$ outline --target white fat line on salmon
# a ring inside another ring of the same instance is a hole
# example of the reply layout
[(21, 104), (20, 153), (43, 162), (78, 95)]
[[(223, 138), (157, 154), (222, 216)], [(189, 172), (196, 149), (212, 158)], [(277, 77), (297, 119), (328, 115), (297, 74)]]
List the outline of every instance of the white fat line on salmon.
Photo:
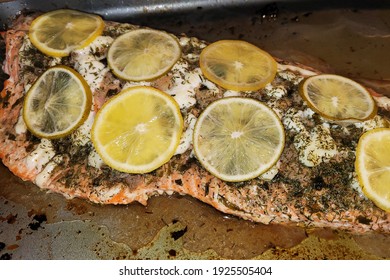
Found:
[[(312, 167), (327, 161), (341, 152), (338, 148), (335, 141), (332, 137), (329, 128), (330, 126), (335, 127), (339, 127), (347, 129), (347, 127), (340, 124), (330, 124), (324, 120), (322, 126), (316, 126), (310, 133), (306, 128), (304, 121), (307, 120), (312, 121), (315, 112), (308, 108), (304, 110), (298, 110), (294, 108), (289, 108), (282, 118), (282, 123), (286, 129), (298, 133), (294, 140), (294, 144), (298, 151), (300, 156), (299, 159), (305, 166)], [(384, 117), (377, 115), (372, 119), (361, 122), (354, 122), (353, 125), (358, 128), (362, 128), (364, 132), (375, 128), (386, 127), (390, 125)]]
[(225, 97), (238, 97), (242, 95), (241, 92), (237, 91), (230, 90), (226, 90), (223, 95)]
[[(109, 69), (105, 64), (100, 61), (106, 58), (107, 50), (113, 39), (107, 36), (98, 36), (91, 44), (84, 48), (73, 52), (76, 59), (75, 68), (83, 77), (89, 86), (93, 94), (101, 87), (104, 77), (109, 70)], [(71, 134), (72, 142), (77, 146), (83, 146), (90, 142), (90, 133), (95, 116), (94, 107), (92, 105), (91, 111), (86, 121), (75, 131)], [(94, 105), (95, 97), (92, 101)]]
[(299, 152), (299, 161), (306, 166), (311, 167), (316, 166), (321, 163), (329, 161), (329, 160), (340, 152), (335, 141), (331, 135), (329, 128), (330, 128), (330, 124), (326, 122), (315, 127), (309, 132), (304, 124), (305, 120), (312, 120), (315, 113), (309, 107), (304, 110), (298, 110), (294, 108), (289, 108), (283, 117), (282, 122), (286, 129), (298, 133), (294, 138), (294, 145)]
[(312, 120), (313, 116), (316, 113), (309, 108), (304, 109), (306, 110), (298, 110), (295, 108), (289, 108), (282, 118), (282, 122), (286, 129), (291, 130), (298, 133), (305, 130), (306, 128), (303, 122), (304, 119), (311, 120)]
[(89, 142), (91, 141), (91, 130), (94, 120), (95, 116), (95, 112), (91, 111), (86, 121), (76, 130), (70, 135), (73, 144), (77, 146), (84, 146)]
[(125, 83), (122, 89), (122, 91), (128, 88), (139, 86), (151, 86), (151, 82), (147, 81), (129, 81)]
[(56, 153), (55, 152), (51, 141), (43, 138), (34, 151), (29, 154), (25, 159), (28, 169), (35, 169), (39, 172), (41, 172), (42, 168), (54, 157)]
[(207, 45), (204, 41), (197, 39), (199, 38), (191, 37), (186, 37), (185, 35), (181, 35), (183, 36), (179, 38), (179, 44), (183, 47), (185, 47), (191, 44), (192, 45), (196, 46), (197, 48), (202, 49), (206, 47)]
[(20, 111), (18, 120), (15, 126), (15, 130), (16, 134), (23, 134), (27, 132), (27, 127), (24, 121), (23, 116), (23, 109), (20, 110)]
[[(199, 45), (200, 47), (200, 43), (196, 38), (182, 37), (179, 39), (179, 43), (182, 48), (186, 47), (189, 45)], [(197, 63), (198, 60), (199, 62), (199, 58), (200, 54), (190, 53), (184, 54), (186, 53), (182, 53), (182, 56), (187, 60), (192, 63)], [(202, 47), (203, 48), (207, 45), (203, 44)]]
[(53, 157), (51, 161), (47, 163), (44, 169), (39, 173), (35, 179), (35, 184), (40, 187), (43, 188), (47, 187), (48, 184), (50, 184), (50, 178), (52, 177), (52, 173), (55, 167), (63, 160), (63, 156), (61, 155), (55, 155), (57, 156)]
[(112, 198), (116, 195), (120, 193), (121, 192), (123, 187), (122, 184), (119, 184), (115, 186), (109, 189), (110, 190), (105, 190), (104, 194), (104, 198), (107, 200), (111, 199)]
[(265, 173), (261, 174), (259, 178), (266, 181), (270, 181), (278, 174), (280, 165), (280, 161), (279, 161), (267, 171)]
[(389, 127), (390, 125), (389, 121), (385, 118), (379, 115), (377, 115), (373, 118), (362, 122), (356, 122), (354, 123), (355, 127), (360, 128), (365, 132), (376, 128), (380, 128)]
[(351, 184), (350, 184), (353, 189), (358, 193), (360, 197), (365, 198), (367, 201), (368, 199), (364, 194), (362, 190), (362, 188), (358, 180), (356, 172), (352, 172), (350, 175), (351, 180)]
[(199, 68), (189, 71), (189, 64), (184, 60), (179, 60), (171, 70), (172, 76), (173, 86), (165, 91), (172, 96), (176, 101), (179, 105), (180, 109), (188, 108), (196, 104), (195, 93), (195, 88), (199, 87), (202, 83), (201, 76), (201, 72)]
[[(29, 39), (29, 36), (26, 34), (23, 39), (23, 43), (19, 52), (19, 55), (23, 56), (26, 53), (32, 49), (35, 49), (35, 47), (34, 47)], [(50, 67), (55, 66), (61, 63), (61, 58), (59, 57), (46, 57), (47, 61), (46, 60), (47, 65), (44, 65)], [(21, 57), (21, 60), (23, 60), (23, 64), (26, 66), (36, 67), (34, 65), (34, 63), (37, 62), (33, 59), (28, 59), (25, 57)]]
[(192, 139), (194, 127), (197, 119), (193, 114), (188, 114), (185, 119), (185, 121), (187, 124), (187, 128), (185, 132), (183, 134), (181, 138), (180, 143), (177, 149), (176, 150), (175, 155), (184, 153), (185, 152), (189, 149), (190, 149), (192, 143)]
[(100, 169), (103, 164), (104, 164), (103, 160), (100, 156), (95, 149), (92, 149), (88, 156), (88, 165), (95, 168)]
[(265, 86), (264, 90), (267, 95), (267, 96), (272, 97), (276, 99), (280, 99), (281, 98), (287, 94), (287, 90), (284, 86), (280, 85), (274, 86), (270, 83)]
[(296, 72), (292, 72), (288, 70), (283, 70), (279, 69), (279, 70), (277, 73), (277, 75), (283, 79), (291, 82), (295, 85), (298, 85), (303, 79), (303, 77), (296, 74)]
[(299, 152), (299, 161), (306, 166), (311, 167), (315, 166), (323, 162), (329, 161), (332, 157), (336, 156), (339, 152), (336, 142), (332, 137), (329, 129), (330, 125), (329, 123), (325, 122), (321, 125), (315, 127), (309, 132), (304, 124), (305, 120), (312, 120), (315, 113), (309, 107), (304, 110), (298, 110), (294, 108), (289, 108), (283, 117), (282, 122), (286, 129), (298, 133), (294, 139), (294, 145)]
[(378, 106), (379, 107), (384, 109), (388, 111), (390, 111), (390, 98), (386, 96), (380, 96), (372, 95)]
[(337, 145), (335, 141), (332, 137), (329, 128), (329, 124), (325, 124), (318, 125), (313, 128), (311, 132), (304, 130), (294, 138), (294, 145), (299, 152), (299, 161), (306, 166), (311, 167), (316, 166), (323, 162), (328, 162), (332, 157), (336, 156), (339, 152)]
[(279, 72), (289, 70), (287, 71), (297, 72), (301, 75), (306, 76), (311, 76), (319, 74), (313, 71), (296, 66), (292, 65), (287, 65), (278, 63), (277, 67), (278, 71)]
[(100, 61), (106, 58), (106, 54), (108, 47), (111, 43), (113, 39), (107, 36), (99, 36), (88, 46), (80, 50), (74, 51), (73, 54), (77, 61), (75, 65), (76, 70), (83, 76), (87, 83), (90, 87), (92, 92), (96, 91), (100, 87), (102, 82), (105, 75), (109, 70), (109, 69), (105, 64)]

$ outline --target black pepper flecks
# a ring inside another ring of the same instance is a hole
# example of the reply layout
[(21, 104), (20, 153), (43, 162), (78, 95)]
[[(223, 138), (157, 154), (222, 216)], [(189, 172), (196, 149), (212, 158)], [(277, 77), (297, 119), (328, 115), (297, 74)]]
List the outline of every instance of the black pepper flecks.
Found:
[(77, 141), (73, 140), (71, 136), (69, 136), (58, 139), (51, 140), (55, 153), (61, 155), (65, 155), (69, 157), (69, 163), (71, 164), (84, 162), (92, 150), (92, 144), (90, 141), (86, 144), (84, 145), (80, 145), (83, 143), (77, 143)]

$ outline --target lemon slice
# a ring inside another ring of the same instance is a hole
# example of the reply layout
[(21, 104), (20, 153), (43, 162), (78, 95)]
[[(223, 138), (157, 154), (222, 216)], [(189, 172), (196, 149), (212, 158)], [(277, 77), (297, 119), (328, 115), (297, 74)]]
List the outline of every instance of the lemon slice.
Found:
[(193, 140), (194, 150), (197, 158), (206, 169), (215, 176), (225, 181), (235, 182), (248, 180), (258, 176), (270, 169), (276, 163), (280, 156), (284, 147), (285, 139), (284, 129), (279, 118), (271, 108), (256, 100), (248, 98), (232, 97), (218, 100), (209, 105), (201, 114), (197, 121), (194, 129)]
[(179, 143), (183, 128), (183, 119), (178, 105), (174, 99), (169, 95), (161, 91), (151, 87), (143, 86), (139, 86), (126, 89), (105, 103), (96, 116), (92, 129), (92, 141), (97, 151), (107, 165), (119, 171), (130, 173), (146, 173), (154, 170), (170, 160), (174, 153)]
[(327, 119), (344, 121), (349, 120), (355, 120), (362, 121), (374, 117), (377, 111), (376, 103), (365, 87), (352, 80), (341, 76), (328, 74), (324, 74), (322, 75), (312, 76), (304, 80), (300, 85), (299, 91), (302, 97), (311, 109)]
[(115, 75), (123, 79), (134, 81), (151, 80), (161, 76), (170, 70), (180, 57), (181, 51), (178, 40), (171, 35), (162, 31), (146, 29), (139, 29), (130, 31), (116, 38), (109, 49), (107, 57), (108, 64), (113, 71)]
[(25, 97), (23, 111), (23, 117), (27, 127), (33, 134), (41, 138), (46, 138), (50, 139), (63, 137), (71, 133), (85, 121), (89, 114), (92, 102), (92, 94), (88, 85), (81, 75), (74, 70), (66, 66), (61, 65), (50, 68), (42, 74), (29, 90)]
[(32, 44), (42, 52), (47, 55), (55, 57), (63, 57), (69, 55), (70, 52), (76, 49), (84, 48), (103, 32), (104, 26), (104, 22), (101, 17), (73, 10), (64, 9), (60, 9), (43, 14), (35, 19), (30, 26), (29, 33), (29, 37)]
[(262, 88), (274, 79), (277, 71), (277, 63), (271, 55), (255, 46), (244, 41), (236, 40), (222, 40), (211, 44), (202, 50), (200, 57), (200, 67), (203, 73), (208, 79), (226, 89), (238, 91), (254, 91)]
[(363, 193), (379, 207), (385, 211), (390, 212), (390, 128), (378, 128), (364, 133), (359, 140), (357, 148), (355, 167), (357, 174)]

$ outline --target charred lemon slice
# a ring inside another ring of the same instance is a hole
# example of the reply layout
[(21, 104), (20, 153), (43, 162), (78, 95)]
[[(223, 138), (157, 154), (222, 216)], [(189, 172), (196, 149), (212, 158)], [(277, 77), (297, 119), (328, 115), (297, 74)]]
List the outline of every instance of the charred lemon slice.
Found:
[(361, 121), (369, 119), (375, 116), (377, 109), (376, 104), (372, 97), (365, 87), (352, 80), (342, 76), (327, 74), (312, 76), (304, 80), (300, 85), (299, 91), (302, 97), (307, 103), (310, 108), (325, 118), (332, 120), (345, 121), (350, 120)]
[(226, 89), (238, 91), (254, 91), (262, 88), (274, 79), (277, 71), (277, 63), (271, 55), (257, 47), (244, 41), (236, 40), (222, 40), (211, 44), (202, 50), (200, 57), (200, 67), (204, 75), (211, 81)]
[(385, 211), (390, 212), (390, 128), (379, 128), (367, 132), (362, 135), (358, 143), (355, 167), (357, 174), (363, 193), (379, 207)]
[(40, 76), (27, 93), (24, 102), (23, 113), (23, 117), (27, 127), (33, 134), (39, 137), (49, 139), (62, 137), (68, 135), (81, 125), (85, 121), (89, 114), (92, 102), (92, 94), (88, 85), (81, 75), (74, 70), (66, 66), (56, 66), (49, 69)]
[(181, 51), (178, 40), (171, 35), (162, 31), (146, 29), (138, 29), (127, 32), (115, 39), (108, 51), (107, 60), (110, 67), (113, 71), (115, 75), (123, 79), (133, 81), (152, 80), (157, 78), (168, 72), (180, 57)]
[(96, 116), (92, 129), (92, 141), (97, 151), (105, 163), (116, 170), (129, 173), (146, 173), (154, 170), (170, 160), (176, 150), (179, 143), (183, 128), (183, 119), (178, 105), (174, 99), (169, 95), (152, 87), (140, 86), (126, 89), (105, 103)]
[(63, 57), (69, 55), (70, 52), (74, 50), (84, 48), (103, 32), (104, 26), (104, 21), (99, 16), (68, 9), (61, 9), (46, 13), (36, 18), (29, 27), (29, 37), (33, 45), (46, 55), (57, 57)]
[(279, 118), (271, 108), (256, 100), (247, 98), (232, 97), (218, 100), (214, 102), (205, 109), (197, 120), (194, 130), (193, 139), (194, 150), (197, 158), (204, 167), (215, 176), (225, 181), (230, 181), (235, 182), (248, 180), (256, 177), (267, 171), (276, 163), (280, 156), (284, 147), (285, 139), (284, 129)]

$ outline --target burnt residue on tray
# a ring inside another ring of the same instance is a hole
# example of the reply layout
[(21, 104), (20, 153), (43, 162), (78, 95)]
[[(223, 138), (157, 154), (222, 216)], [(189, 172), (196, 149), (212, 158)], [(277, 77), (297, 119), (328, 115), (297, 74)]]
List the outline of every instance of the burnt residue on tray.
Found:
[(34, 230), (38, 230), (41, 227), (42, 223), (47, 221), (47, 218), (45, 214), (37, 214), (33, 216), (33, 221), (28, 225), (30, 229)]

